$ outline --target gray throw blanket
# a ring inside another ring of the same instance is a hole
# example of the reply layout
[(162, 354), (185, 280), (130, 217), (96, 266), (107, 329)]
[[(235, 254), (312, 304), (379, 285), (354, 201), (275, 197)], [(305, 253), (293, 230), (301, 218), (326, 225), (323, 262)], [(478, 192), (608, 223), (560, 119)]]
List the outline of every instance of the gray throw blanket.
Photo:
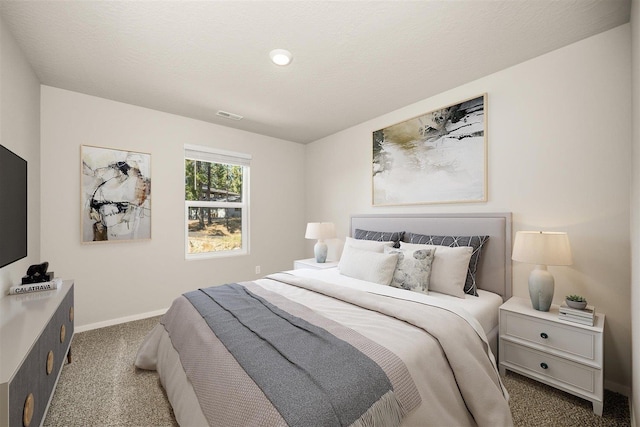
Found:
[(394, 394), (392, 385), (384, 371), (372, 360), (350, 344), (340, 339), (323, 329), (284, 311), (239, 284), (232, 284), (189, 292), (184, 295), (198, 311), (218, 338), (263, 392), (290, 426), (347, 426), (366, 419), (376, 418), (376, 413), (394, 413), (398, 420), (402, 419), (403, 411)]

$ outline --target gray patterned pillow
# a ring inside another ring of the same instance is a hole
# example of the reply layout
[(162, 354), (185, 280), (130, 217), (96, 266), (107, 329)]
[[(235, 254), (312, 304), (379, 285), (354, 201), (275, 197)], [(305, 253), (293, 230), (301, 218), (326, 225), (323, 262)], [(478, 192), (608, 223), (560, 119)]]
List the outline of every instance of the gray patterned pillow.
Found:
[(406, 249), (398, 249), (385, 247), (385, 253), (394, 254), (398, 254), (398, 261), (390, 285), (391, 286), (407, 290), (428, 294), (432, 263), (434, 258), (435, 250), (429, 249), (420, 249), (416, 250)]
[(417, 234), (409, 232), (405, 234), (403, 241), (408, 243), (433, 245), (453, 247), (470, 246), (474, 249), (470, 261), (464, 288), (464, 293), (478, 297), (476, 279), (476, 275), (480, 260), (481, 252), (484, 245), (488, 240), (490, 236), (442, 236)]
[(405, 231), (397, 232), (385, 232), (371, 231), (359, 229), (355, 230), (354, 238), (360, 240), (388, 241), (394, 241), (394, 247), (399, 248), (399, 243), (403, 238), (405, 234)]

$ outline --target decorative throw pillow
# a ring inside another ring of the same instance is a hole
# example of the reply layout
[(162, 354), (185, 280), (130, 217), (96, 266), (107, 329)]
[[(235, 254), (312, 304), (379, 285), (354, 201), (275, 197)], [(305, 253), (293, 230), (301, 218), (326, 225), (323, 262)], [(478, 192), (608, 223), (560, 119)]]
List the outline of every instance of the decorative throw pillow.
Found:
[(355, 239), (362, 240), (385, 241), (394, 241), (394, 247), (399, 248), (399, 243), (403, 238), (405, 233), (404, 231), (398, 232), (385, 232), (371, 231), (359, 229), (356, 229), (354, 235)]
[(381, 253), (383, 253), (385, 247), (392, 247), (394, 243), (393, 241), (378, 241), (362, 240), (358, 240), (350, 237), (346, 237), (344, 248), (348, 246), (363, 250), (371, 251)]
[(464, 293), (471, 295), (478, 296), (477, 290), (476, 275), (480, 260), (482, 249), (484, 245), (488, 240), (490, 236), (448, 236), (426, 235), (411, 233), (406, 233), (404, 237), (404, 241), (410, 243), (454, 247), (468, 246), (473, 248), (473, 252), (469, 264), (465, 282)]
[(383, 285), (389, 285), (392, 279), (398, 258), (398, 254), (386, 254), (359, 249), (351, 246), (345, 245), (338, 267), (341, 274), (358, 279), (376, 283)]
[(390, 285), (399, 288), (422, 293), (428, 294), (432, 263), (434, 258), (435, 249), (405, 249), (385, 248), (385, 253), (398, 254), (398, 261)]
[(468, 265), (472, 252), (472, 248), (467, 246), (457, 247), (453, 247), (413, 244), (401, 242), (401, 249), (413, 250), (424, 249), (430, 249), (435, 250), (435, 253), (431, 268), (431, 274), (429, 282), (429, 290), (446, 294), (461, 298), (465, 298), (464, 288)]

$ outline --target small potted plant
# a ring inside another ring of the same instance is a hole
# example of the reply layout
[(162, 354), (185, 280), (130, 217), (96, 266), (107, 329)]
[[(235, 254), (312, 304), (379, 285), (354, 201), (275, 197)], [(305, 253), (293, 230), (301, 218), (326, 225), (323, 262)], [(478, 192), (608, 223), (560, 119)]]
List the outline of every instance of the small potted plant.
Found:
[(570, 296), (566, 296), (566, 302), (569, 307), (577, 309), (585, 309), (587, 305), (587, 301), (584, 297), (577, 295), (568, 295)]

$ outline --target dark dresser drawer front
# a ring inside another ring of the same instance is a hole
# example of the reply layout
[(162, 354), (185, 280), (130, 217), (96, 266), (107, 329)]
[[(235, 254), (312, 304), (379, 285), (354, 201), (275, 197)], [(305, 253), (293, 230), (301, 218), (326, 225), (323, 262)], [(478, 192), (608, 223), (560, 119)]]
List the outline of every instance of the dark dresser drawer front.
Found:
[(73, 316), (69, 314), (74, 302), (72, 287), (65, 297), (15, 375), (9, 385), (9, 426), (23, 427), (25, 407), (28, 397), (32, 394), (32, 411), (29, 426), (39, 426), (42, 421), (59, 373), (63, 365), (72, 339), (74, 328)]

